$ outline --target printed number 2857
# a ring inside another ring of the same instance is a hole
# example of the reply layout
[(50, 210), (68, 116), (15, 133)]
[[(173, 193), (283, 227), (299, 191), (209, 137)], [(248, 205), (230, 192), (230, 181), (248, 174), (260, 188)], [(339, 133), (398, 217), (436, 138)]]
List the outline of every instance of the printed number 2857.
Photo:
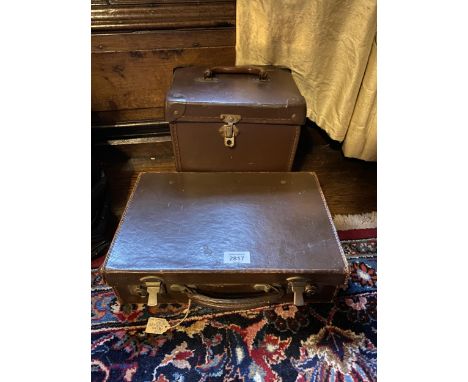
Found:
[(242, 262), (244, 261), (244, 257), (246, 256), (243, 255), (230, 255), (229, 262)]
[(246, 251), (242, 251), (237, 252), (224, 252), (224, 263), (246, 263), (246, 264), (250, 263), (250, 252)]

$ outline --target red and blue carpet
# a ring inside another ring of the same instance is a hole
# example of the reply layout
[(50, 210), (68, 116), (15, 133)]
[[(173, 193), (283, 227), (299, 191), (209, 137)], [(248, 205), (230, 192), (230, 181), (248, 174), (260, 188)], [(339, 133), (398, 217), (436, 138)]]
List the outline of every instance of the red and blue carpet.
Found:
[[(375, 222), (367, 223), (359, 229), (350, 229), (357, 223), (348, 219), (336, 220), (340, 238), (352, 272), (347, 288), (341, 291), (333, 304), (321, 304), (298, 307), (291, 305), (281, 305), (274, 308), (263, 308), (233, 313), (217, 313), (203, 307), (193, 307), (187, 319), (178, 327), (162, 335), (145, 334), (144, 330), (148, 316), (146, 310), (137, 305), (120, 307), (111, 289), (103, 283), (96, 271), (103, 259), (92, 262), (92, 381), (146, 381), (150, 382), (197, 381), (330, 381), (342, 382), (375, 381), (377, 370), (377, 326), (376, 317), (377, 295), (377, 244)], [(184, 306), (167, 305), (162, 307), (160, 315), (175, 324), (183, 315)]]

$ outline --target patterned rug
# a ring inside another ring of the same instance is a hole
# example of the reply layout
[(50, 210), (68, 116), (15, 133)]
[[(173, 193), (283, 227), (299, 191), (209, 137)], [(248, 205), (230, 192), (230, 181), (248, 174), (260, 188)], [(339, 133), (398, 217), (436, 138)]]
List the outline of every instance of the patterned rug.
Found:
[[(377, 295), (377, 249), (376, 228), (339, 231), (341, 242), (352, 271), (347, 288), (341, 291), (333, 304), (312, 304), (302, 307), (287, 304), (269, 308), (262, 308), (239, 312), (219, 313), (203, 307), (192, 307), (189, 316), (180, 326), (162, 335), (145, 334), (144, 330), (148, 315), (141, 305), (120, 306), (110, 288), (104, 285), (96, 271), (103, 258), (93, 262), (92, 277), (92, 381), (146, 381), (150, 382), (199, 381), (329, 381), (343, 382), (375, 381), (377, 373), (377, 326), (376, 317)], [(174, 324), (183, 316), (185, 306), (167, 304), (161, 307), (160, 317), (164, 317)]]

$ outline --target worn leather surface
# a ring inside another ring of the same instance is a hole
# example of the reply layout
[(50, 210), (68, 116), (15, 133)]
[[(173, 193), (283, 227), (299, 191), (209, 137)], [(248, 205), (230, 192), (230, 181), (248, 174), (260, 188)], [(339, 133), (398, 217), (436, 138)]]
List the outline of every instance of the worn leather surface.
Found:
[[(347, 266), (316, 177), (314, 173), (297, 172), (247, 173), (145, 173), (141, 174), (130, 199), (102, 269), (103, 275), (108, 284), (115, 287), (119, 298), (124, 301), (141, 302), (141, 298), (132, 293), (132, 287), (140, 285), (142, 276), (159, 276), (165, 285), (166, 300), (170, 296), (170, 284), (193, 285), (202, 292), (218, 289), (218, 293), (251, 291), (254, 284), (267, 283), (287, 286), (287, 278), (297, 276), (308, 278), (319, 287), (318, 298), (331, 298), (336, 286), (344, 283)], [(249, 252), (250, 263), (224, 263), (225, 252)], [(183, 299), (180, 294), (174, 294), (176, 299)], [(326, 295), (320, 296), (321, 290)]]
[(235, 148), (225, 147), (223, 138), (218, 131), (222, 123), (205, 123), (199, 124), (187, 122), (188, 123), (171, 124), (171, 132), (177, 169), (181, 171), (290, 171), (294, 159), (300, 132), (299, 126), (270, 125), (262, 124), (248, 124), (242, 123), (238, 124), (239, 135), (235, 137)]
[(242, 115), (242, 120), (246, 122), (256, 122), (301, 125), (305, 122), (306, 108), (305, 99), (298, 90), (291, 73), (288, 69), (266, 66), (261, 66), (268, 76), (267, 80), (263, 81), (259, 79), (257, 75), (232, 73), (228, 74), (215, 74), (212, 78), (204, 79), (206, 67), (188, 67), (175, 69), (172, 84), (166, 98), (166, 120), (170, 122), (179, 121), (220, 121), (219, 115), (234, 112)]
[[(166, 120), (170, 121), (176, 165), (179, 171), (290, 171), (295, 154), (300, 128), (305, 120), (306, 108), (305, 101), (298, 89), (289, 70), (275, 67), (265, 66), (257, 68), (253, 67), (213, 68), (212, 75), (205, 79), (206, 68), (198, 67), (179, 68), (175, 70), (172, 85), (166, 100)], [(227, 114), (240, 116), (240, 121), (235, 124), (239, 134), (235, 138), (235, 146), (231, 148), (224, 145), (224, 140), (219, 130), (225, 123), (221, 117)], [(243, 70), (254, 74), (245, 74)]]

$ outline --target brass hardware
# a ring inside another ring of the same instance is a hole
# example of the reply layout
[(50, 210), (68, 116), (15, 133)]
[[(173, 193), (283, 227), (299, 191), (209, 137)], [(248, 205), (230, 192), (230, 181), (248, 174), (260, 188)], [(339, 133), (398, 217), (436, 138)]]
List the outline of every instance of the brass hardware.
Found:
[(270, 285), (266, 284), (256, 284), (252, 287), (256, 290), (259, 291), (263, 291), (267, 293), (271, 291), (272, 287)]
[(294, 294), (294, 300), (293, 298), (294, 305), (299, 306), (304, 306), (304, 292), (308, 296), (312, 295), (317, 291), (317, 287), (311, 284), (309, 280), (299, 277), (292, 277), (287, 279), (289, 286), (291, 290)]
[(174, 292), (184, 292), (187, 288), (186, 286), (177, 284), (173, 284), (170, 286), (170, 290)]
[(163, 285), (162, 280), (156, 277), (150, 276), (141, 279), (140, 281), (142, 281), (146, 290), (148, 296), (147, 305), (149, 307), (154, 307), (158, 305), (158, 294), (163, 292)]
[(316, 286), (309, 284), (307, 284), (305, 288), (305, 292), (306, 296), (311, 296), (315, 294), (317, 292), (318, 288)]
[(221, 114), (220, 117), (226, 124), (222, 126), (219, 130), (220, 134), (224, 137), (224, 146), (231, 148), (235, 146), (235, 137), (239, 134), (239, 130), (234, 124), (240, 121), (241, 117), (240, 115)]
[(161, 287), (161, 283), (159, 282), (147, 282), (146, 285), (147, 286), (148, 298), (147, 305), (150, 307), (159, 305), (158, 304), (157, 296), (160, 291)]
[(291, 288), (294, 294), (294, 300), (293, 298), (294, 305), (298, 306), (302, 306), (304, 305), (304, 301), (303, 294), (305, 290), (305, 285), (300, 285), (297, 283), (295, 283), (291, 285)]
[(141, 297), (144, 298), (148, 296), (148, 292), (147, 292), (146, 288), (145, 288), (141, 286), (133, 286), (132, 290), (134, 294), (136, 294)]

